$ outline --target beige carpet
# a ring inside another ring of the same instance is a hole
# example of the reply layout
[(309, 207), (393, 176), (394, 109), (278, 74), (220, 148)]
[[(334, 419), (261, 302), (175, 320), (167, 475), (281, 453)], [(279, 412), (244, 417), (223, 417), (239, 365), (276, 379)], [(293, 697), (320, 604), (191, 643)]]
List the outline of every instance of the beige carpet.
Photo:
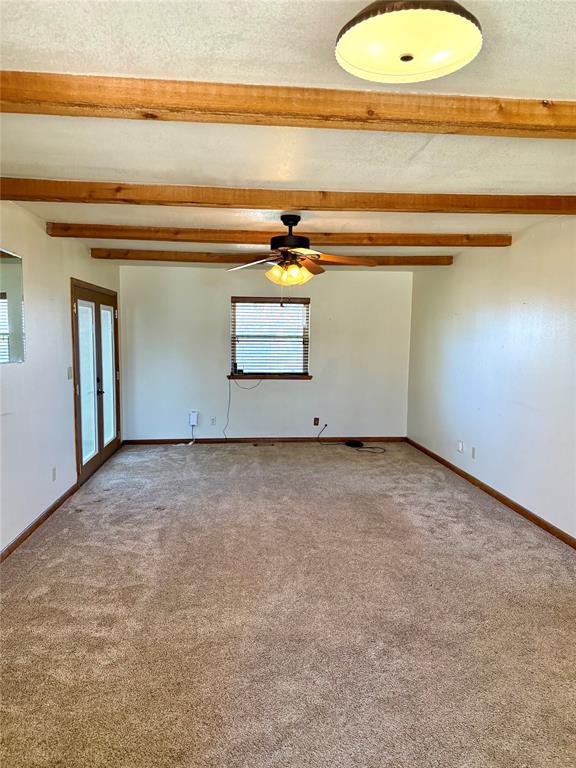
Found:
[(385, 454), (367, 454), (336, 446), (282, 444), (136, 448), (123, 449), (3, 564), (3, 768), (26, 766), (76, 768), (570, 768), (576, 766), (576, 553), (407, 445), (390, 443)]

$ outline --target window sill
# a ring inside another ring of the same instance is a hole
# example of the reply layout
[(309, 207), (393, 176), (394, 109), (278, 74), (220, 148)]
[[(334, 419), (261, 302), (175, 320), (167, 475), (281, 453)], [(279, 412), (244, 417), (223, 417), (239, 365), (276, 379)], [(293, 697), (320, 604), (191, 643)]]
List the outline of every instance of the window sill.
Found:
[(306, 374), (231, 374), (226, 377), (231, 380), (249, 379), (254, 380), (311, 380), (313, 376)]

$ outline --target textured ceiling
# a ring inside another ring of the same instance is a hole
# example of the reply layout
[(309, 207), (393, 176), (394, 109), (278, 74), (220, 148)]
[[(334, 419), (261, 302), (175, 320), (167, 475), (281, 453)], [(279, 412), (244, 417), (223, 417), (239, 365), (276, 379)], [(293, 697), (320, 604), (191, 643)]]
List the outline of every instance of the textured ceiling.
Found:
[[(187, 208), (159, 206), (47, 203), (20, 203), (20, 205), (44, 221), (75, 223), (115, 224), (137, 226), (187, 227), (268, 230), (271, 235), (285, 232), (279, 219), (281, 211)], [(300, 227), (303, 232), (392, 232), (512, 233), (515, 238), (523, 236), (526, 229), (551, 218), (546, 216), (450, 214), (364, 213), (304, 211)], [(90, 248), (109, 248), (190, 251), (207, 252), (262, 251), (265, 246), (174, 242), (95, 239), (82, 239)], [(439, 254), (456, 255), (466, 250), (477, 252), (481, 255), (482, 249), (435, 247), (383, 247), (319, 246), (319, 250), (352, 255), (432, 255)], [(314, 247), (313, 233), (310, 244)]]
[(18, 115), (4, 115), (1, 145), (4, 175), (66, 179), (306, 189), (374, 191), (538, 194), (576, 193), (576, 141), (529, 139), (287, 128)]
[(576, 26), (576, 2), (565, 0), (463, 0), (464, 5), (479, 17), (484, 29), (485, 45), (478, 59), (459, 73), (428, 83), (405, 86), (381, 86), (363, 82), (340, 70), (334, 59), (334, 40), (341, 26), (367, 4), (369, 0), (2, 0), (1, 11), (4, 69), (135, 76), (215, 81), (402, 90), (544, 98), (572, 98), (576, 76), (574, 33)]
[[(576, 194), (576, 145), (571, 141), (331, 130), (97, 119), (3, 114), (1, 154), (3, 176), (224, 186), (338, 190), (502, 194)], [(342, 0), (67, 0), (1, 0), (0, 11), (3, 69), (347, 88), (393, 89), (354, 79), (338, 68), (332, 52), (337, 29), (367, 2)], [(476, 61), (459, 73), (428, 83), (393, 87), (397, 90), (543, 98), (574, 98), (576, 78), (576, 0), (465, 0), (465, 5), (482, 20), (487, 44)], [(194, 227), (263, 228), (279, 231), (279, 211), (225, 210), (116, 205), (33, 204), (22, 204), (44, 220)], [(303, 216), (307, 231), (519, 232), (542, 220), (541, 216), (347, 213), (309, 212)], [(115, 241), (87, 241), (91, 246), (227, 250), (221, 246)], [(376, 249), (371, 253), (455, 253), (446, 249)], [(359, 249), (333, 249), (358, 253)]]
[[(139, 226), (183, 227), (269, 230), (273, 234), (283, 233), (284, 228), (280, 221), (280, 211), (194, 208), (185, 207), (76, 203), (20, 203), (20, 205), (46, 221), (76, 223), (91, 223)], [(532, 215), (444, 214), (303, 211), (299, 229), (309, 232), (443, 232), (466, 233), (514, 233), (553, 217)], [(174, 246), (187, 250), (188, 244)], [(169, 242), (154, 247), (169, 247)]]

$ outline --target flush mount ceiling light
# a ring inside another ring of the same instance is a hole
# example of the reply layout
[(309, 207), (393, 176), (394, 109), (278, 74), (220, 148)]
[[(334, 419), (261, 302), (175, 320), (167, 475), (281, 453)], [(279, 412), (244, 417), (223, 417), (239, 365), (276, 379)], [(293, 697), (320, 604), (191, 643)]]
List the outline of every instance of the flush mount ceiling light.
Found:
[(386, 83), (406, 83), (423, 81), (445, 76), (462, 68), (476, 57), (482, 46), (482, 30), (478, 19), (454, 0), (379, 0), (365, 8), (343, 27), (338, 36), (336, 46), (336, 58), (341, 67), (353, 75), (367, 80)]

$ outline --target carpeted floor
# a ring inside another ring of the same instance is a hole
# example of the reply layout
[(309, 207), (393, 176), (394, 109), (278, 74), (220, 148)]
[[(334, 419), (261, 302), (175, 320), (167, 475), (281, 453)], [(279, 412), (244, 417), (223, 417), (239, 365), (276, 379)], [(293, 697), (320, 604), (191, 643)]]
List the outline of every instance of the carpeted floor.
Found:
[(406, 444), (388, 444), (386, 454), (366, 454), (338, 446), (281, 444), (124, 448), (3, 564), (3, 767), (142, 768), (568, 768), (576, 765), (576, 553)]

